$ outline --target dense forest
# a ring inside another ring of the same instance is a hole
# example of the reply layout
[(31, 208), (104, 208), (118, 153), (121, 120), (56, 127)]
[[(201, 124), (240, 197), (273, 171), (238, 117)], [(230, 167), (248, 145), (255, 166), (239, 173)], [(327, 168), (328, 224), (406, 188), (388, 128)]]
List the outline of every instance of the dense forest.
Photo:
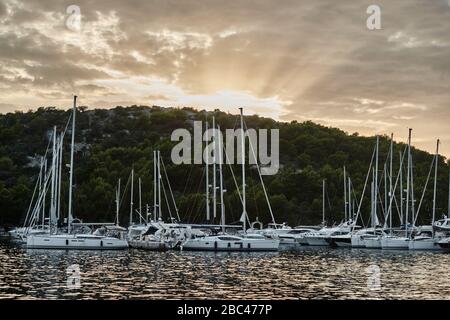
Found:
[[(188, 108), (169, 108), (137, 106), (90, 110), (86, 107), (78, 107), (77, 118), (74, 181), (74, 210), (76, 217), (93, 222), (113, 222), (115, 215), (115, 189), (120, 177), (123, 193), (120, 214), (121, 223), (127, 226), (129, 214), (130, 173), (133, 166), (136, 180), (139, 176), (142, 180), (142, 202), (151, 206), (153, 202), (153, 150), (160, 150), (177, 204), (181, 220), (189, 222), (205, 222), (204, 178), (205, 165), (174, 165), (170, 159), (171, 149), (177, 143), (170, 140), (173, 129), (184, 128), (192, 132), (194, 120), (203, 121), (215, 114), (217, 124), (222, 128), (236, 128), (238, 117), (218, 110), (212, 112), (198, 111)], [(254, 115), (245, 117), (247, 128), (280, 129), (280, 170), (276, 175), (263, 177), (277, 223), (286, 222), (292, 225), (317, 224), (322, 221), (322, 179), (326, 179), (326, 218), (329, 223), (339, 222), (344, 216), (344, 198), (343, 167), (345, 166), (354, 186), (356, 197), (360, 199), (375, 144), (375, 137), (362, 137), (355, 133), (350, 135), (338, 129), (323, 126), (310, 122), (279, 122)], [(38, 156), (43, 155), (49, 143), (53, 126), (63, 131), (72, 112), (46, 106), (35, 111), (0, 114), (0, 225), (10, 226), (20, 224), (24, 219), (39, 171)], [(247, 182), (247, 201), (249, 217), (253, 221), (257, 217), (264, 223), (270, 222), (270, 215), (256, 167), (249, 164)], [(240, 199), (228, 166), (223, 169), (226, 191), (224, 201), (228, 223), (238, 222), (241, 214)], [(415, 198), (419, 203), (433, 156), (426, 152), (413, 149), (414, 186)], [(440, 217), (447, 209), (448, 179), (448, 168), (444, 158), (439, 157), (437, 197), (437, 213)], [(419, 223), (429, 223), (431, 215), (433, 184), (430, 179), (418, 219)], [(389, 137), (383, 136), (380, 140), (379, 168), (381, 176), (389, 148)], [(361, 223), (367, 224), (370, 207), (370, 186), (365, 193), (361, 212), (363, 217)], [(62, 185), (62, 213), (67, 213), (68, 173), (64, 171)], [(402, 143), (394, 143), (394, 180), (399, 166), (399, 154), (406, 146)], [(64, 157), (64, 162), (69, 163), (70, 140), (66, 134)], [(237, 165), (233, 168), (238, 184), (242, 176)], [(169, 216), (168, 208), (163, 200), (164, 215)], [(135, 209), (138, 202), (135, 183)], [(380, 184), (381, 199), (385, 188)], [(173, 205), (170, 213), (174, 215)]]

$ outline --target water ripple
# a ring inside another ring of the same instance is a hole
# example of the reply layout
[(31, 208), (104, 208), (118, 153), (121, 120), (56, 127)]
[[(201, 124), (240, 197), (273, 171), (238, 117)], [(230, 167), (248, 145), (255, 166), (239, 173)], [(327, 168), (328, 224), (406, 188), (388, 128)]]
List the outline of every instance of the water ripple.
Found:
[[(193, 252), (153, 252), (133, 250), (121, 251), (75, 251), (53, 250), (28, 250), (5, 243), (0, 243), (0, 299), (190, 299), (398, 299), (450, 299), (449, 265), (450, 255), (441, 253), (352, 249), (305, 248), (295, 252), (291, 251), (271, 253), (215, 253)], [(67, 267), (74, 264), (80, 265), (81, 287), (77, 289), (67, 288)], [(379, 287), (374, 287), (369, 284), (370, 275), (368, 269), (371, 265), (380, 269)]]

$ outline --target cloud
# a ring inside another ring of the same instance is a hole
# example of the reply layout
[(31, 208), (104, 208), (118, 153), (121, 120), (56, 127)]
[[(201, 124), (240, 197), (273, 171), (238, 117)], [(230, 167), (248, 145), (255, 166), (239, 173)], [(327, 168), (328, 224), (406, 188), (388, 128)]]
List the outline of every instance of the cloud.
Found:
[[(76, 1), (81, 11), (81, 29), (77, 32), (67, 28), (66, 2), (45, 0), (5, 0), (0, 2), (0, 91), (0, 113), (17, 108), (26, 109), (46, 105), (67, 105), (72, 93), (78, 93), (83, 104), (100, 107), (139, 103), (169, 105), (187, 105), (200, 108), (221, 108), (232, 111), (241, 106), (247, 106), (248, 110), (283, 120), (312, 120), (365, 134), (393, 132), (402, 137), (407, 127), (412, 127), (421, 138), (419, 146), (432, 150), (426, 143), (437, 136), (444, 137), (450, 117), (449, 105), (450, 97), (450, 43), (448, 39), (450, 32), (450, 8), (447, 1), (412, 0), (406, 1), (377, 0), (381, 9), (382, 29), (371, 31), (366, 28), (367, 8), (373, 1), (341, 0), (338, 5), (332, 0), (237, 1), (215, 0), (206, 1), (192, 0), (122, 0)], [(444, 151), (450, 154), (450, 149), (443, 140)]]

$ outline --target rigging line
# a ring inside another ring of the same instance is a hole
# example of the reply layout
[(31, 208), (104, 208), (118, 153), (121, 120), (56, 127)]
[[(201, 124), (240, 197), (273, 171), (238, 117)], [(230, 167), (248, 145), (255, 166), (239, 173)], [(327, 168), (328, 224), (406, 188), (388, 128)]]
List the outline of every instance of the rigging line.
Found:
[[(258, 165), (258, 161), (255, 161), (258, 172), (259, 177), (261, 182), (264, 193), (268, 207), (274, 225), (276, 225), (276, 222), (273, 213), (271, 204), (266, 190), (264, 182), (262, 176), (259, 164)], [(250, 148), (252, 152), (253, 156), (255, 160), (257, 159), (255, 153), (250, 137), (248, 140), (249, 142)], [(243, 122), (246, 129), (248, 130), (247, 123), (246, 125), (245, 119)]]
[[(355, 194), (355, 189), (353, 185), (353, 182), (350, 178), (350, 187), (351, 191), (353, 194), (354, 199), (355, 203), (358, 203), (358, 199), (356, 193)], [(355, 218), (355, 221), (353, 221), (351, 222), (356, 223), (356, 219), (354, 213), (354, 209), (352, 204), (352, 221)], [(363, 220), (364, 219), (360, 219), (362, 220), (363, 227), (365, 228), (366, 226)]]
[(191, 175), (193, 171), (193, 167), (195, 166), (189, 166), (189, 170), (188, 177), (187, 177), (185, 185), (183, 189), (182, 195), (181, 195), (182, 197), (185, 196), (188, 184), (189, 184)]
[(203, 168), (201, 177), (198, 181), (196, 192), (192, 194), (193, 193), (188, 194), (187, 197), (194, 195), (195, 199), (195, 201), (188, 202), (188, 204), (186, 212), (187, 217), (187, 221), (191, 221), (193, 213), (196, 205), (197, 207), (198, 205), (197, 201), (197, 196), (199, 193), (200, 188), (203, 183), (203, 178), (205, 175), (205, 168)]
[(41, 162), (39, 174), (37, 176), (36, 182), (32, 197), (27, 211), (25, 219), (23, 225), (24, 228), (26, 224), (27, 224), (29, 215), (30, 215), (30, 211), (34, 201), (34, 197), (38, 186), (41, 185), (42, 185), (43, 172), (44, 168), (43, 162), (44, 158), (42, 156), (41, 158)]
[(126, 194), (127, 194), (128, 188), (130, 184), (131, 180), (131, 172), (129, 176), (126, 184), (121, 198), (119, 202), (119, 211), (120, 209), (122, 204)]
[(350, 180), (350, 184), (354, 199), (355, 201), (356, 199), (356, 203), (358, 203), (358, 199), (356, 194), (355, 191), (353, 184), (353, 182), (354, 181)]
[(42, 200), (50, 187), (48, 183), (50, 179), (51, 175), (50, 171), (44, 178), (44, 182), (43, 191), (39, 196), (35, 205), (33, 209), (29, 223), (29, 224), (26, 228), (24, 234), (27, 234), (29, 229), (33, 227), (34, 227), (36, 220), (37, 220), (41, 210), (43, 204)]
[[(394, 186), (394, 187), (392, 190), (393, 194), (395, 194), (395, 190), (396, 190), (400, 175), (400, 174), (402, 171), (403, 167), (403, 163), (405, 156), (407, 149), (408, 151), (408, 146), (405, 146), (405, 149), (402, 156), (400, 160), (401, 166), (399, 169), (396, 180)], [(388, 212), (390, 212), (391, 215), (392, 213), (392, 203), (394, 198), (395, 200), (395, 197), (391, 197), (389, 205)]]
[[(384, 209), (384, 206), (381, 206), (381, 212), (384, 218), (386, 219), (386, 213)], [(382, 202), (383, 204), (383, 198), (382, 200), (380, 192), (377, 192), (378, 198), (381, 204)], [(377, 205), (377, 201), (376, 204), (374, 205)]]
[[(401, 196), (399, 201), (401, 205), (399, 208), (398, 203), (397, 205), (397, 214), (400, 222), (402, 220), (401, 213), (402, 210), (401, 206), (403, 206), (403, 204), (401, 200), (403, 200), (402, 193), (404, 192), (403, 185), (403, 179), (402, 181), (402, 185), (400, 185), (400, 192)], [(402, 168), (399, 168), (399, 170), (398, 174), (400, 174), (400, 169), (401, 169), (402, 176), (403, 174), (404, 176), (404, 172), (403, 167)], [(395, 194), (395, 192), (392, 193)]]
[(237, 190), (241, 203), (243, 202), (239, 187), (237, 183), (237, 181), (233, 170), (231, 165), (231, 161), (229, 159), (227, 152), (225, 152), (225, 155), (227, 162), (228, 165), (232, 174), (233, 180), (235, 184), (235, 186)]
[[(241, 204), (243, 204), (243, 201), (238, 184), (237, 183), (236, 176), (235, 178), (234, 172), (232, 168), (231, 164), (228, 159), (229, 159), (227, 153), (225, 152), (229, 167), (232, 174), (233, 179)], [(249, 223), (250, 224), (249, 218), (247, 213), (247, 220)]]
[(397, 210), (398, 216), (400, 220), (400, 210), (398, 204), (398, 203), (395, 196), (393, 197), (394, 201), (393, 199), (396, 208)]
[[(192, 209), (194, 212), (194, 219), (197, 219), (198, 217), (203, 216), (203, 210), (204, 208), (206, 212), (206, 202), (202, 200), (204, 200), (203, 196), (203, 192), (200, 192), (200, 188), (201, 190), (203, 186), (203, 177), (205, 177), (207, 168), (206, 170), (205, 166), (202, 171), (202, 176), (198, 183), (197, 188), (197, 190), (195, 200), (200, 200), (198, 201), (193, 203)], [(195, 213), (196, 206), (197, 208), (196, 212)]]
[[(28, 233), (28, 229), (34, 226), (36, 221), (38, 221), (41, 209), (41, 207), (43, 211), (45, 211), (45, 207), (43, 207), (43, 203), (42, 199), (45, 197), (48, 192), (49, 188), (50, 190), (50, 186), (48, 183), (52, 175), (50, 169), (45, 177), (44, 175), (44, 183), (42, 192), (39, 196), (31, 214), (30, 220), (29, 222), (29, 226), (26, 231), (26, 233)], [(44, 219), (45, 221), (45, 216)]]
[[(194, 219), (196, 220), (199, 216), (201, 211), (202, 213), (203, 211), (203, 193), (200, 193), (200, 189), (202, 188), (203, 184), (203, 180), (205, 176), (205, 168), (203, 168), (201, 172), (202, 173), (201, 178), (198, 180), (196, 192), (192, 194), (189, 196), (193, 197), (193, 201), (191, 202), (190, 203), (190, 207), (188, 207), (189, 213), (189, 221), (193, 221)], [(201, 194), (200, 198), (199, 194)]]
[[(358, 205), (356, 217), (354, 223), (353, 221), (352, 231), (353, 231), (355, 224), (356, 226), (356, 221), (357, 221), (360, 214), (361, 207), (364, 196), (365, 191), (367, 184), (368, 179), (370, 175), (370, 173), (374, 158), (376, 149), (374, 148), (371, 160), (364, 185), (363, 190), (361, 194), (361, 198), (359, 203)], [(362, 217), (361, 217), (363, 224), (364, 224)]]
[(165, 188), (164, 179), (161, 179), (161, 183), (163, 192), (167, 207), (171, 221), (172, 223), (173, 219), (173, 218), (171, 210), (168, 199)]
[(33, 205), (34, 199), (38, 186), (39, 185), (41, 184), (41, 175), (43, 167), (41, 161), (41, 169), (35, 185), (35, 187), (32, 196), (27, 212), (26, 217), (23, 226), (24, 228), (26, 224), (29, 216), (32, 205)]
[(169, 190), (171, 197), (175, 210), (178, 220), (179, 221), (181, 221), (179, 214), (178, 208), (173, 194), (169, 179), (167, 173), (165, 165), (163, 160), (161, 157), (162, 168), (163, 166), (163, 171), (165, 175), (169, 189)]
[(433, 167), (434, 169), (434, 164), (436, 160), (436, 156), (437, 155), (433, 156), (432, 162), (429, 170), (426, 182), (424, 186), (421, 198), (414, 218), (414, 224), (412, 225), (415, 225), (418, 216), (421, 208), (422, 202), (424, 198), (425, 193), (431, 174)]
[(138, 209), (135, 209), (135, 211), (138, 215), (139, 217), (143, 219), (146, 224), (148, 223), (146, 218), (144, 218)]

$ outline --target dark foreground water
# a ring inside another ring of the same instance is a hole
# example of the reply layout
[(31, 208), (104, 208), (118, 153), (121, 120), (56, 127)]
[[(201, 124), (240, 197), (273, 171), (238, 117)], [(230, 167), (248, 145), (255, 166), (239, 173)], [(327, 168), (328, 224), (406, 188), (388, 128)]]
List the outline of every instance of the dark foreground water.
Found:
[[(311, 299), (387, 299), (450, 299), (450, 254), (443, 253), (352, 249), (304, 248), (295, 252), (254, 253), (155, 252), (133, 250), (119, 251), (83, 251), (27, 250), (2, 242), (0, 246), (0, 298), (31, 299), (180, 299), (188, 298), (233, 299)], [(80, 274), (68, 273), (67, 268), (72, 266), (72, 271), (77, 269), (78, 264)]]

